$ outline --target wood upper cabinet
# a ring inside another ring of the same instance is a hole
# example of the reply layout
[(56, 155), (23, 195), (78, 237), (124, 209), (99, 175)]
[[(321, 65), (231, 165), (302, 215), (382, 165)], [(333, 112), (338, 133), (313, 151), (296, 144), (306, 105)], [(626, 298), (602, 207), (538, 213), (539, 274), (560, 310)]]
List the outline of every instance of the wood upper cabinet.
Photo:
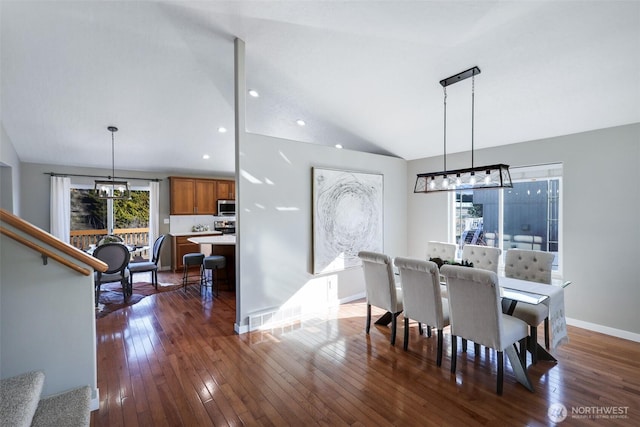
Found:
[(170, 177), (170, 214), (175, 215), (195, 215), (216, 214), (217, 209), (216, 180), (191, 178), (174, 177)]
[(216, 180), (216, 191), (217, 199), (231, 200), (235, 200), (235, 182), (227, 180)]
[(195, 202), (196, 214), (202, 215), (203, 214), (216, 214), (217, 212), (216, 181), (197, 179), (195, 182)]

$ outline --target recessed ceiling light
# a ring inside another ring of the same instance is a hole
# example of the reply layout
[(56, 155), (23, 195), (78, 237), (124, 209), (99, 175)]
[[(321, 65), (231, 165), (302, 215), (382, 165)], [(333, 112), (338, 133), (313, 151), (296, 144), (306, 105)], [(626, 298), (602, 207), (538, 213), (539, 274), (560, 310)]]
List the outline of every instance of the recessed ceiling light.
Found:
[(337, 144), (336, 143), (335, 148), (340, 149), (344, 148), (343, 147), (341, 144)]
[(207, 154), (205, 154), (201, 157), (204, 159), (205, 159), (205, 160), (210, 158), (211, 157)]
[(296, 123), (300, 126), (305, 126), (306, 124), (304, 120), (300, 119), (296, 120)]
[(252, 89), (248, 91), (249, 95), (256, 98), (259, 97), (259, 93), (255, 90)]
[(227, 131), (228, 130), (224, 127), (219, 127), (218, 130), (219, 133), (226, 133)]

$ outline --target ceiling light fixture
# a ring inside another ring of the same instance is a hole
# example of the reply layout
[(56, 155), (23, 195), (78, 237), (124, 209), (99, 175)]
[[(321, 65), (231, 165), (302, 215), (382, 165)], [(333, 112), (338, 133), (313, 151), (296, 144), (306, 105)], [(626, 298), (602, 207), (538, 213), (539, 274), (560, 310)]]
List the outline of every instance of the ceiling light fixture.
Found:
[(340, 144), (335, 144), (335, 148), (340, 149), (341, 149), (344, 147)]
[(226, 133), (227, 131), (228, 130), (224, 127), (219, 127), (218, 130), (219, 133)]
[(296, 122), (300, 127), (301, 125), (301, 127), (306, 125), (306, 122), (304, 120), (300, 119), (296, 120)]
[(201, 157), (206, 160), (210, 158), (211, 157), (207, 154), (205, 154)]
[(118, 128), (114, 126), (110, 126), (106, 128), (111, 132), (112, 152), (112, 172), (111, 176), (107, 176), (108, 180), (96, 180), (94, 189), (100, 199), (131, 199), (131, 190), (127, 181), (116, 181), (115, 178), (114, 143), (114, 133), (118, 131)]
[(258, 92), (255, 90), (252, 89), (248, 91), (249, 95), (255, 98), (256, 98), (260, 96)]
[[(413, 193), (430, 193), (442, 191), (452, 191), (470, 189), (480, 189), (513, 187), (509, 171), (509, 166), (504, 164), (474, 167), (474, 127), (475, 75), (480, 73), (480, 69), (476, 66), (440, 81), (444, 91), (444, 170), (440, 172), (418, 174)], [(470, 77), (472, 78), (471, 140), (471, 168), (452, 170), (447, 170), (446, 163), (446, 118), (447, 96), (446, 87)]]

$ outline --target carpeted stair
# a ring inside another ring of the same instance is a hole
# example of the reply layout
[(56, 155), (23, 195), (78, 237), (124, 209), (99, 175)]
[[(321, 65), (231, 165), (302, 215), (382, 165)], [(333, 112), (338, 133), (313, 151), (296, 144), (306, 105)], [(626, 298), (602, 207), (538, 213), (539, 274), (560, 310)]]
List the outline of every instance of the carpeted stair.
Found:
[(0, 380), (0, 426), (6, 427), (39, 426), (61, 426), (70, 427), (90, 425), (90, 390), (88, 386), (78, 388), (59, 394), (40, 399), (45, 377), (44, 373), (40, 371), (33, 371), (10, 378)]

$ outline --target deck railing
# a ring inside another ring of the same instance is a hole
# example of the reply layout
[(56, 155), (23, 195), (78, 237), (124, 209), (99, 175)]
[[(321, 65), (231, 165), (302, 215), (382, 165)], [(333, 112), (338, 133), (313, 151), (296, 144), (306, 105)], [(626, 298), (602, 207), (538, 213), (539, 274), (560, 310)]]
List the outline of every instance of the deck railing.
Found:
[[(106, 229), (100, 230), (75, 230), (70, 232), (70, 244), (79, 249), (84, 250), (88, 249), (91, 245), (96, 245), (100, 239), (108, 234)], [(126, 245), (137, 246), (148, 246), (149, 228), (131, 228), (127, 229), (114, 229), (114, 234), (122, 238)]]

